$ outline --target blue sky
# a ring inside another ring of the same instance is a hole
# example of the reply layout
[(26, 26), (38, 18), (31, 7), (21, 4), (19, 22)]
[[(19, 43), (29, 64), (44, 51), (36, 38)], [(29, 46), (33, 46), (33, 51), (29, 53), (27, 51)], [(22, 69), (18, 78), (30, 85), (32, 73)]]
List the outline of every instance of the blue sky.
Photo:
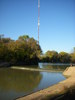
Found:
[[(46, 52), (48, 50), (56, 50), (58, 52), (63, 51), (67, 52), (71, 52), (71, 51), (75, 45), (75, 0), (40, 0), (40, 44), (43, 51), (44, 52)], [(38, 0), (0, 0), (0, 34), (4, 34), (5, 37), (9, 37), (16, 40), (21, 35), (27, 34), (28, 35), (31, 37), (34, 37), (37, 41), (38, 37)]]

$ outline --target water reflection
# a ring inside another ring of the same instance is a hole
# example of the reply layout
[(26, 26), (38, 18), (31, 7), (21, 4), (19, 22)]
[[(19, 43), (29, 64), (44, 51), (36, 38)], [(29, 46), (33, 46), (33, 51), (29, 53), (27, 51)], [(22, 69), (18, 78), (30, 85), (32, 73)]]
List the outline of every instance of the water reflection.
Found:
[(64, 71), (67, 67), (71, 66), (68, 64), (61, 64), (57, 63), (59, 64), (49, 63), (39, 63), (39, 67), (43, 69), (55, 70)]
[(29, 91), (27, 90), (32, 90), (36, 87), (37, 87), (40, 82), (41, 78), (42, 78), (42, 74), (39, 73), (41, 72), (37, 72), (25, 71), (20, 70), (6, 69), (0, 69), (0, 90), (4, 91), (2, 90), (7, 91), (12, 90), (18, 92), (22, 92), (20, 91), (25, 92)]

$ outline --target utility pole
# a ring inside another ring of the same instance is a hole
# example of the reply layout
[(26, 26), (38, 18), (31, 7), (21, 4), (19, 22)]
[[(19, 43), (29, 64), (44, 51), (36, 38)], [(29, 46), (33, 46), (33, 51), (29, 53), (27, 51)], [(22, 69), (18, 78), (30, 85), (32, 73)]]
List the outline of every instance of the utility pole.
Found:
[(38, 0), (38, 45), (39, 43), (39, 33), (40, 21), (40, 0)]

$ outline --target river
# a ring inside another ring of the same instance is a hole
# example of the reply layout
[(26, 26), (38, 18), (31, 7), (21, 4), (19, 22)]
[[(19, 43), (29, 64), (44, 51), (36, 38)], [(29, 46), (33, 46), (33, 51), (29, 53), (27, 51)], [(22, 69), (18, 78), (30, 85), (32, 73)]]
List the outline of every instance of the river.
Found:
[[(62, 74), (62, 73), (68, 65), (59, 65), (59, 64), (57, 65), (53, 64), (53, 65), (45, 63), (43, 64), (44, 63), (40, 63), (37, 67), (38, 68), (52, 70), (54, 70), (52, 71), (56, 70), (56, 72), (46, 72), (34, 71), (22, 70), (18, 69), (6, 68), (0, 68), (0, 100), (12, 100), (22, 96), (28, 95), (29, 94), (40, 90), (48, 87), (61, 81), (66, 79)], [(37, 66), (32, 66), (33, 69), (33, 67), (36, 68), (36, 67)], [(27, 66), (25, 67), (29, 67), (31, 66)]]

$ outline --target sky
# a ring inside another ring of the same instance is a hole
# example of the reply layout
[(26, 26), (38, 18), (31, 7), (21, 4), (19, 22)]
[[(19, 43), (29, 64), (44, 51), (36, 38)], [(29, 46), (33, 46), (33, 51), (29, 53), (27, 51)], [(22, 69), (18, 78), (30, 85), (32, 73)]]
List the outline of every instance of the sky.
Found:
[[(40, 45), (42, 49), (43, 52), (45, 52), (49, 50), (54, 50), (58, 52), (64, 51), (70, 53), (73, 48), (74, 46), (75, 48), (75, 0), (40, 0), (40, 24), (39, 39)], [(4, 34), (4, 37), (9, 37), (15, 40), (18, 39), (19, 36), (24, 35), (29, 35), (30, 37), (34, 37), (37, 41), (38, 39), (38, 0), (0, 0), (0, 34)]]

